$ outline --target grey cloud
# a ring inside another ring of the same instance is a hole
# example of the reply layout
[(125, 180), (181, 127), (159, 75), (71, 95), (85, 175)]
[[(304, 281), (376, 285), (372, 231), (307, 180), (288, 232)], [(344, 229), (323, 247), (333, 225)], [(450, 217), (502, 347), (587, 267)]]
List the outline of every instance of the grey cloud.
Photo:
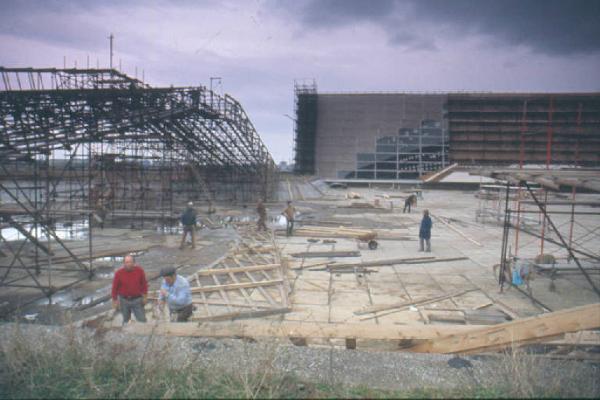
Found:
[(102, 2), (68, 0), (60, 1), (54, 0), (42, 1), (24, 0), (20, 1), (14, 0), (2, 0), (3, 11), (0, 15), (0, 34), (9, 35), (15, 37), (29, 39), (57, 45), (89, 50), (95, 50), (105, 45), (108, 27), (85, 23), (81, 19), (75, 17), (85, 13), (94, 12), (100, 8), (118, 4), (117, 0), (110, 0)]
[[(387, 32), (391, 44), (434, 49), (436, 39), (450, 32), (457, 36), (487, 35), (493, 44), (508, 45), (523, 45), (541, 53), (556, 55), (565, 55), (596, 52), (600, 50), (600, 1), (596, 0), (413, 0), (391, 0), (379, 1), (357, 0), (346, 1), (336, 0), (309, 0), (301, 3), (275, 2), (278, 9), (287, 9), (305, 28), (330, 29), (355, 23), (366, 22), (377, 24)], [(424, 25), (431, 29), (423, 30)]]
[(391, 44), (396, 45), (401, 45), (406, 47), (412, 50), (423, 50), (434, 51), (438, 49), (433, 38), (429, 38), (417, 35), (409, 31), (399, 31), (390, 35), (389, 40)]
[(565, 55), (577, 53), (596, 52), (600, 50), (600, 2), (596, 0), (485, 0), (455, 0), (451, 1), (435, 0), (423, 0), (413, 2), (416, 17), (430, 20), (435, 23), (450, 25), (464, 33), (475, 32), (490, 35), (499, 41), (511, 45), (526, 45), (539, 52), (549, 54), (561, 54)]
[[(129, 13), (133, 24), (136, 19), (135, 10), (140, 7), (149, 8), (156, 6), (183, 7), (197, 8), (216, 3), (216, 0), (120, 0), (0, 0), (0, 33), (16, 37), (35, 40), (46, 43), (93, 51), (105, 47), (108, 34), (112, 28), (94, 19), (94, 15), (107, 11), (111, 13)], [(86, 14), (90, 16), (89, 20), (84, 22), (80, 17)]]
[(387, 18), (394, 9), (395, 4), (395, 0), (363, 1), (365, 0), (323, 0), (319, 1), (312, 1), (304, 4), (300, 3), (300, 7), (301, 17), (304, 24), (309, 26), (318, 27), (354, 23), (359, 20), (369, 21), (372, 20), (379, 20)]

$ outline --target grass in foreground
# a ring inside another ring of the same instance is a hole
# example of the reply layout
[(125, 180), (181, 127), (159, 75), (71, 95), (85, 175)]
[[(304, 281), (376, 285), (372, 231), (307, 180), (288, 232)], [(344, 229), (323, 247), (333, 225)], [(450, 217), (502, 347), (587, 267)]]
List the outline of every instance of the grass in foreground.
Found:
[[(168, 349), (157, 350), (148, 348), (141, 354), (134, 354), (126, 347), (99, 341), (84, 342), (72, 330), (60, 344), (48, 338), (24, 336), (18, 328), (0, 344), (0, 398), (342, 398), (431, 398), (570, 397), (578, 395), (562, 391), (560, 387), (542, 388), (534, 382), (525, 384), (519, 380), (499, 379), (497, 384), (490, 387), (466, 385), (461, 389), (449, 391), (432, 388), (400, 392), (302, 381), (293, 375), (278, 373), (268, 363), (263, 370), (251, 372), (243, 371), (229, 372), (207, 368), (197, 359), (185, 361), (176, 368), (168, 358)], [(511, 360), (506, 363), (506, 371), (498, 371), (500, 376), (525, 376), (532, 366)]]

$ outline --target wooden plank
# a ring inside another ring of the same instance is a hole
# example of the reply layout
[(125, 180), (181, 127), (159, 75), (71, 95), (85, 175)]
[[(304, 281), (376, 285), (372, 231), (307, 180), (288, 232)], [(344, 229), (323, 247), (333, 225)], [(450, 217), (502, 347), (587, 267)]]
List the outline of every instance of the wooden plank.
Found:
[(328, 266), (328, 269), (334, 270), (340, 268), (366, 267), (385, 266), (389, 266), (405, 264), (422, 264), (444, 262), (449, 262), (470, 259), (467, 257), (439, 258), (433, 257), (416, 257), (418, 258), (383, 259), (381, 260), (365, 261), (358, 263), (336, 264)]
[[(271, 308), (271, 306), (265, 303), (264, 305), (252, 304), (233, 302), (228, 302), (216, 300), (208, 300), (210, 299), (205, 300), (196, 298), (193, 298), (192, 301), (193, 304), (223, 306), (227, 306), (227, 303), (232, 307), (247, 308)], [(149, 296), (148, 299), (151, 300), (158, 300), (157, 296)]]
[[(230, 305), (230, 300), (228, 295), (226, 291), (221, 289), (220, 291), (219, 289), (219, 293), (223, 301), (227, 303), (227, 308), (229, 312), (232, 312), (232, 309)], [(211, 276), (215, 285), (220, 287), (221, 283), (217, 278), (217, 276), (213, 274)]]
[(361, 253), (358, 251), (317, 251), (313, 252), (307, 252), (291, 253), (290, 256), (297, 258), (304, 258), (327, 257), (360, 257)]
[[(274, 307), (277, 303), (273, 298), (262, 286), (258, 286), (258, 289), (261, 294), (267, 301), (269, 303)], [(249, 272), (245, 271), (245, 275), (253, 282), (256, 283), (260, 282), (255, 279)], [(271, 279), (264, 271), (262, 271), (267, 281)]]
[[(208, 316), (212, 316), (212, 312), (211, 312), (210, 308), (206, 302), (207, 301), (207, 297), (204, 291), (200, 292), (201, 297), (204, 303), (203, 305)], [(198, 287), (202, 287), (199, 278), (196, 278), (198, 286)]]
[(217, 285), (198, 287), (191, 288), (191, 293), (198, 293), (213, 292), (223, 290), (236, 290), (241, 289), (262, 287), (267, 286), (271, 286), (284, 283), (282, 279), (277, 279), (275, 280), (269, 280), (253, 282), (241, 282), (221, 285)]
[(469, 292), (476, 291), (480, 290), (477, 288), (470, 288), (472, 289), (463, 290), (444, 295), (426, 299), (417, 300), (413, 300), (406, 302), (391, 304), (386, 304), (370, 306), (364, 308), (360, 310), (354, 312), (355, 315), (361, 315), (394, 309), (400, 309), (407, 308), (411, 306), (417, 306), (422, 305), (429, 304), (441, 301), (454, 297), (460, 296)]
[(477, 326), (459, 325), (440, 326), (417, 324), (405, 325), (349, 323), (337, 324), (329, 323), (286, 321), (248, 321), (244, 322), (216, 323), (198, 324), (194, 322), (182, 323), (174, 323), (166, 322), (154, 324), (130, 324), (122, 330), (133, 334), (148, 335), (152, 334), (174, 336), (209, 337), (250, 337), (254, 338), (267, 337), (291, 337), (344, 339), (349, 338), (384, 340), (429, 339), (442, 337), (451, 334), (465, 333), (481, 328)]
[(248, 311), (232, 312), (213, 316), (190, 318), (194, 321), (206, 322), (211, 321), (223, 321), (240, 319), (255, 318), (268, 316), (278, 314), (282, 314), (287, 313), (293, 310), (290, 308), (287, 307), (283, 308), (271, 308), (263, 310), (253, 311)]
[[(252, 304), (254, 303), (251, 298), (246, 288), (240, 288), (238, 289), (248, 304)], [(228, 275), (232, 281), (236, 283), (237, 284), (241, 283), (233, 272), (229, 272)], [(231, 259), (234, 263), (240, 267), (242, 267), (242, 265), (239, 261), (234, 255)]]
[(456, 163), (455, 163), (437, 172), (425, 179), (424, 180), (425, 183), (436, 181), (436, 182), (445, 174), (452, 171), (454, 169), (460, 164)]
[(326, 262), (320, 262), (306, 265), (302, 261), (300, 265), (293, 267), (289, 268), (292, 270), (299, 270), (312, 268), (317, 267), (322, 267), (336, 262), (328, 261), (324, 261)]
[(492, 348), (497, 349), (518, 344), (525, 341), (540, 340), (570, 332), (600, 328), (600, 303), (568, 309), (517, 320), (460, 334), (451, 334), (411, 347), (410, 351), (434, 353), (465, 353), (482, 352)]
[(249, 272), (265, 270), (271, 270), (279, 268), (279, 264), (266, 264), (264, 265), (260, 265), (242, 266), (235, 268), (222, 268), (205, 270), (201, 270), (195, 273), (199, 276), (205, 276), (225, 274), (243, 272)]

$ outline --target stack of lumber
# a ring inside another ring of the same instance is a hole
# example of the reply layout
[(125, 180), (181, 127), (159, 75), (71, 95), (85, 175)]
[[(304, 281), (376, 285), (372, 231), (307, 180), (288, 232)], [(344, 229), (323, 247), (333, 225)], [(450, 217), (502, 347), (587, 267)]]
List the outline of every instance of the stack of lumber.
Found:
[[(376, 239), (409, 241), (416, 240), (416, 237), (407, 236), (406, 234), (392, 230), (368, 229), (350, 228), (342, 226), (336, 227), (310, 226), (304, 226), (294, 230), (294, 236), (320, 237), (333, 238), (343, 238), (356, 239), (366, 241)], [(279, 235), (286, 234), (282, 229), (275, 232)]]
[(353, 202), (348, 206), (345, 207), (349, 208), (377, 208), (373, 204), (365, 202)]
[(320, 226), (331, 226), (335, 227), (343, 225), (351, 225), (354, 223), (351, 221), (346, 221), (326, 220), (320, 220), (318, 221), (311, 221), (311, 225), (312, 224)]
[(297, 258), (310, 258), (333, 257), (360, 257), (360, 252), (356, 251), (317, 251), (313, 252), (309, 252), (291, 253), (290, 256)]
[(294, 235), (299, 236), (322, 237), (351, 238), (358, 239), (369, 238), (367, 237), (375, 238), (377, 235), (376, 231), (368, 229), (347, 228), (342, 226), (338, 227), (303, 226), (305, 227), (299, 228), (294, 230)]

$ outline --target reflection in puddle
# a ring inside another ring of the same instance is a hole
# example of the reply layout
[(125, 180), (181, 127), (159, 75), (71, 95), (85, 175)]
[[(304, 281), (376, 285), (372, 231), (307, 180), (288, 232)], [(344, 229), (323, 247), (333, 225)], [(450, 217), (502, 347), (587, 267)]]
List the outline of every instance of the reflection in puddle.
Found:
[[(83, 220), (79, 222), (74, 222), (56, 223), (52, 226), (57, 237), (62, 240), (83, 240), (88, 237), (87, 232), (88, 222)], [(11, 227), (1, 228), (1, 233), (3, 238), (8, 241), (20, 240), (26, 237), (16, 229)], [(25, 224), (22, 225), (24, 229), (31, 233), (31, 235), (41, 240), (46, 240), (48, 239), (44, 229), (39, 226), (36, 230), (33, 224)]]

